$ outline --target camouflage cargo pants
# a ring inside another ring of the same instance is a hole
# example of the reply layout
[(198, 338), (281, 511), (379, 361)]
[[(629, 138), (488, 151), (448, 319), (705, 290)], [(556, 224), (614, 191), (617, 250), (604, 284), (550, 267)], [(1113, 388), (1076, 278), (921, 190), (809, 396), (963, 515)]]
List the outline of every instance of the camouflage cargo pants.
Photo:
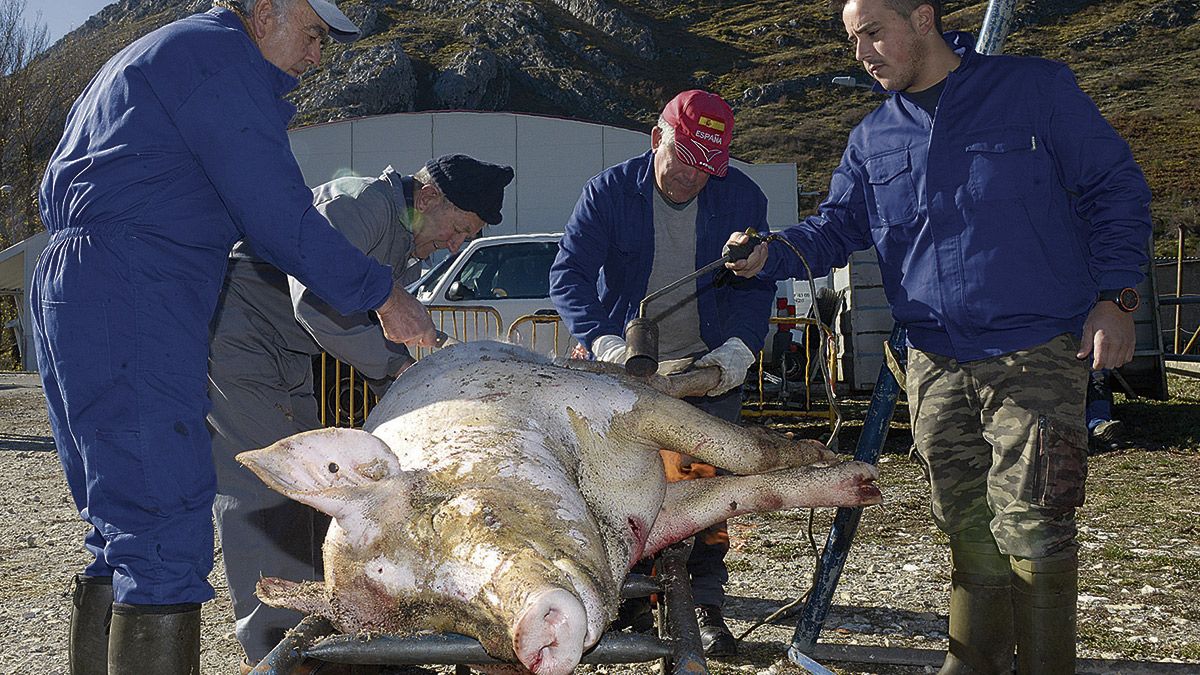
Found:
[(950, 358), (909, 348), (906, 382), (916, 448), (926, 467), (931, 485), (932, 514), (939, 528), (950, 535), (972, 528), (989, 528), (1003, 554), (1027, 558), (1041, 558), (1076, 548), (1075, 507), (1083, 504), (1087, 440), (1084, 410), (1088, 365), (1075, 358), (1079, 342), (1071, 335), (1062, 335), (1046, 343), (998, 357), (962, 363)]

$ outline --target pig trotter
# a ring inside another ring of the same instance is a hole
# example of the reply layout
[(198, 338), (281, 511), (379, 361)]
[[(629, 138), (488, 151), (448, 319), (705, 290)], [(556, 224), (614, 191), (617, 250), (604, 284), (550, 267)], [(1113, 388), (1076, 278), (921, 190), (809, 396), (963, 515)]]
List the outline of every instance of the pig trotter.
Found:
[(271, 577), (260, 579), (256, 588), (256, 594), (262, 602), (270, 606), (292, 609), (307, 614), (317, 614), (328, 618), (332, 616), (326, 594), (326, 590), (323, 582), (297, 582)]

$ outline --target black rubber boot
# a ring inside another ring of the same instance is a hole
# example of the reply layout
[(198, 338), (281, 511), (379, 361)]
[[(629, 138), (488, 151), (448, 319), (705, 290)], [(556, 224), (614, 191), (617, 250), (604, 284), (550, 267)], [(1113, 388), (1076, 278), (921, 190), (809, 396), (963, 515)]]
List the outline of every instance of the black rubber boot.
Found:
[(1078, 591), (1078, 561), (1076, 551), (1039, 559), (1012, 558), (1012, 580), (1014, 611), (1017, 637), (1017, 674), (1022, 675), (1056, 675), (1074, 673), (1076, 664), (1076, 606)]
[(724, 620), (721, 608), (714, 605), (697, 605), (696, 611), (700, 632), (702, 647), (705, 655), (715, 657), (734, 656), (737, 652), (737, 642)]
[(949, 649), (938, 675), (996, 675), (1013, 673), (1014, 634), (1010, 581), (1010, 558), (1000, 553), (990, 532), (983, 528), (974, 528), (951, 536), (952, 585), (950, 602)]
[(91, 577), (76, 575), (74, 579), (73, 600), (70, 625), (68, 658), (70, 675), (106, 675), (109, 632), (112, 615), (113, 590), (111, 577)]
[(199, 604), (161, 605), (133, 605), (114, 603), (109, 645), (108, 675), (143, 675), (150, 672), (159, 675), (199, 675), (201, 613)]

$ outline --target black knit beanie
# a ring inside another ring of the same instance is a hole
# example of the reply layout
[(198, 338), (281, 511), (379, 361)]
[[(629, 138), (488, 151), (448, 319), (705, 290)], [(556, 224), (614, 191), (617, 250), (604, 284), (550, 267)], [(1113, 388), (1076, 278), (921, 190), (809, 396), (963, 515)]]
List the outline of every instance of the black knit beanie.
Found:
[(513, 179), (514, 172), (511, 167), (484, 162), (463, 154), (451, 154), (432, 159), (425, 166), (441, 191), (451, 203), (463, 210), (476, 213), (485, 223), (493, 225), (500, 223), (502, 219), (501, 211), (503, 203), (504, 189)]

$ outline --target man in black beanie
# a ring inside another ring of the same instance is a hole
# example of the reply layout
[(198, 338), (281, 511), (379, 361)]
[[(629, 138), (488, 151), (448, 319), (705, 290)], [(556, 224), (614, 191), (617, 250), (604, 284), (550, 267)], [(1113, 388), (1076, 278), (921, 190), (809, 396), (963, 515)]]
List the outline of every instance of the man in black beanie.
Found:
[[(236, 635), (246, 654), (243, 672), (266, 655), (302, 617), (297, 613), (260, 604), (255, 594), (255, 584), (263, 576), (317, 580), (325, 522), (311, 508), (273, 492), (233, 459), (240, 452), (270, 445), (283, 437), (320, 427), (311, 357), (324, 351), (349, 364), (367, 379), (390, 381), (413, 361), (405, 348), (385, 341), (379, 326), (368, 314), (341, 316), (298, 281), (260, 259), (242, 242), (233, 249), (211, 332), (208, 391), (213, 407), (208, 417), (218, 484), (214, 510), (236, 621)], [(417, 270), (413, 263), (442, 248), (455, 252), (486, 225), (500, 223), (504, 190), (514, 176), (512, 168), (483, 162), (465, 155), (449, 155), (433, 159), (413, 175), (401, 175), (389, 167), (378, 178), (344, 177), (314, 188), (314, 207), (359, 250), (393, 268), (396, 281), (408, 282)]]

